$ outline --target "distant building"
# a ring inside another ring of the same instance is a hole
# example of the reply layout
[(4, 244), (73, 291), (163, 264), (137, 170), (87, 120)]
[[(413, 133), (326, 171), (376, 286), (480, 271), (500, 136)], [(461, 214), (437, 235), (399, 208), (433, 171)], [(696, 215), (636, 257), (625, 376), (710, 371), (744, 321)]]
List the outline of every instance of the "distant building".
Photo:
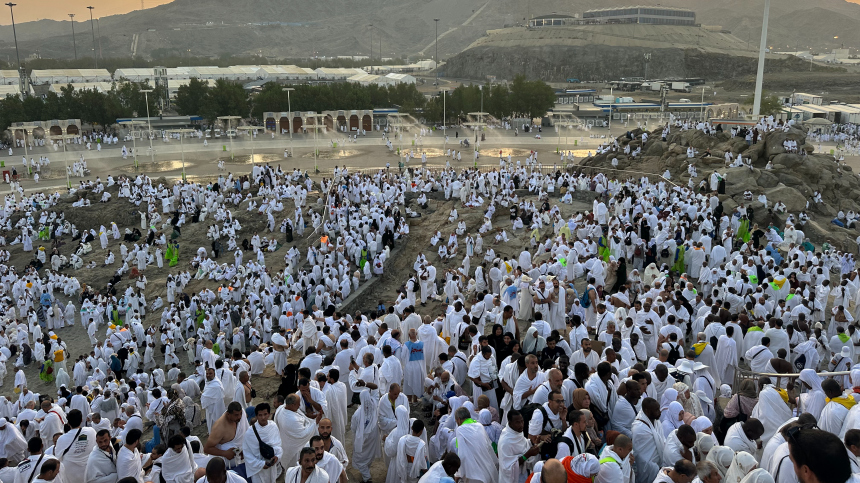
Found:
[(568, 15), (557, 14), (553, 13), (554, 14), (535, 17), (529, 20), (529, 26), (534, 28), (538, 27), (559, 26), (571, 25), (576, 17)]
[(806, 93), (794, 93), (791, 97), (791, 103), (799, 105), (809, 104), (814, 105), (822, 105), (823, 97), (819, 95), (810, 94)]
[(589, 10), (583, 13), (583, 20), (595, 23), (630, 23), (660, 25), (696, 25), (696, 16), (694, 11), (688, 9), (651, 6), (632, 6), (628, 7), (597, 9)]
[(47, 69), (45, 70), (33, 70), (31, 74), (31, 79), (34, 85), (49, 84), (88, 83), (110, 82), (113, 80), (111, 75), (106, 69)]

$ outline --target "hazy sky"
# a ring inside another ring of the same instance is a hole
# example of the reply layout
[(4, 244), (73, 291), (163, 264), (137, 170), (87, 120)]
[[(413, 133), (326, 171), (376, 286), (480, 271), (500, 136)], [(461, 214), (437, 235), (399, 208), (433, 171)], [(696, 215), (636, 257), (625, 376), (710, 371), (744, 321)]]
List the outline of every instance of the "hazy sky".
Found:
[[(68, 20), (68, 13), (76, 13), (76, 20), (89, 19), (89, 12), (86, 7), (91, 6), (95, 7), (92, 15), (99, 17), (125, 13), (141, 9), (141, 0), (17, 0), (12, 2), (18, 5), (14, 7), (15, 23), (47, 18), (57, 20)], [(0, 10), (0, 24), (7, 25), (11, 23), (8, 7), (3, 6)], [(170, 2), (172, 0), (143, 0), (146, 8), (152, 7)]]
[[(74, 13), (78, 16), (75, 20), (84, 20), (84, 17), (89, 18), (89, 13), (85, 7), (90, 6), (95, 7), (94, 16), (101, 17), (129, 12), (141, 9), (141, 0), (18, 0), (15, 9), (15, 16), (16, 22), (32, 21), (47, 18), (57, 20), (68, 20), (67, 14)], [(0, 25), (7, 25), (11, 23), (8, 9), (0, 4)], [(167, 3), (173, 0), (143, 0), (144, 6), (148, 8)], [(846, 0), (855, 3), (860, 3), (860, 0)]]

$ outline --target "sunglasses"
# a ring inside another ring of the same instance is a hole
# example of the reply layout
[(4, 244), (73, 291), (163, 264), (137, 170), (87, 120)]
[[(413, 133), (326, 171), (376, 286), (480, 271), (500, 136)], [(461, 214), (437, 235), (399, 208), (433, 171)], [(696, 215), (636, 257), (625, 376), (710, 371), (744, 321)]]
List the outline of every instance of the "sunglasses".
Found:
[(797, 438), (800, 431), (813, 429), (816, 430), (821, 430), (817, 425), (818, 424), (810, 423), (789, 428), (786, 432), (789, 440), (796, 444), (801, 444)]

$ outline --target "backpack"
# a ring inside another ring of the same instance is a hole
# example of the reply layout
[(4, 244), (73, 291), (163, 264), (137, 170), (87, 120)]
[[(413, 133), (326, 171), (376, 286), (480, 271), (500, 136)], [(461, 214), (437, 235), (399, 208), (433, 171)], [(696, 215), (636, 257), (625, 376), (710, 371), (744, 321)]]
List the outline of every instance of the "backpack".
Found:
[(594, 289), (586, 289), (586, 290), (580, 299), (580, 304), (583, 308), (587, 309), (589, 308), (591, 304), (589, 296), (589, 291)]
[(564, 431), (557, 429), (553, 429), (551, 432), (551, 437), (550, 441), (542, 445), (540, 453), (541, 459), (545, 461), (556, 458), (558, 450), (558, 445), (562, 443), (567, 444), (571, 455), (574, 451), (574, 445), (572, 440), (564, 435)]
[(672, 346), (671, 342), (667, 342), (670, 346), (670, 348), (667, 361), (670, 365), (674, 366), (681, 356), (679, 349), (680, 345), (678, 344)]
[(624, 242), (626, 246), (631, 246), (632, 244), (632, 240), (630, 236), (629, 235), (625, 238)]
[(663, 248), (660, 252), (661, 259), (662, 258), (668, 258), (669, 256), (669, 252), (668, 248)]
[(542, 414), (543, 418), (543, 423), (544, 427), (541, 429), (545, 429), (549, 421), (549, 419), (544, 408), (542, 404), (533, 403), (529, 403), (524, 405), (520, 411), (523, 417), (524, 421), (524, 433), (528, 436), (528, 430), (529, 424), (534, 415), (537, 410)]

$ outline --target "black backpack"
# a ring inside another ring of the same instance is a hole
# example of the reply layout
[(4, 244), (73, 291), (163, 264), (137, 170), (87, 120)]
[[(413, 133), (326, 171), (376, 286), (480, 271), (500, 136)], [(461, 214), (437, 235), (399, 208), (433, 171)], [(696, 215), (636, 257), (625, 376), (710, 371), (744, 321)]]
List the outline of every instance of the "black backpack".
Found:
[(550, 420), (542, 404), (533, 403), (529, 403), (524, 405), (520, 411), (524, 420), (524, 429), (523, 433), (527, 436), (529, 435), (529, 424), (535, 413), (539, 411), (543, 417), (543, 426), (542, 430), (545, 429)]
[(682, 357), (679, 350), (680, 345), (678, 344), (673, 346), (671, 342), (667, 342), (670, 346), (667, 362), (673, 366), (675, 365), (677, 361)]
[(545, 461), (556, 458), (559, 444), (563, 443), (568, 445), (570, 454), (573, 454), (574, 450), (574, 442), (569, 438), (564, 436), (564, 431), (557, 429), (553, 429), (551, 432), (551, 437), (550, 441), (542, 445), (540, 454), (541, 459)]

